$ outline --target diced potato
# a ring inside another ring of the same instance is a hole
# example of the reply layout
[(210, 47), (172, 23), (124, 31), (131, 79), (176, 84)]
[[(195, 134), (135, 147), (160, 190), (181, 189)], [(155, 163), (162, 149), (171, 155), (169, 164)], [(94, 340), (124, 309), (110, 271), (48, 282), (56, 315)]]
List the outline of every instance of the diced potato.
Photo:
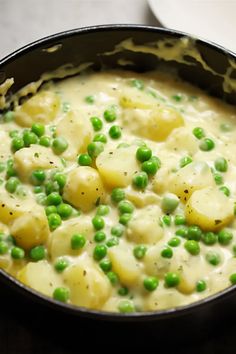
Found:
[(46, 295), (51, 297), (55, 288), (63, 286), (63, 282), (60, 276), (54, 270), (52, 266), (46, 260), (42, 260), (34, 263), (30, 261), (24, 268), (19, 271), (17, 276), (18, 280), (37, 291), (38, 291)]
[(0, 196), (0, 221), (6, 224), (8, 224), (17, 218), (32, 210), (33, 210), (36, 205), (36, 203), (35, 203), (30, 200), (22, 200), (16, 197), (15, 195), (7, 193), (8, 192), (1, 191)]
[(76, 255), (80, 254), (83, 250), (72, 250), (71, 247), (71, 243), (70, 243), (72, 235), (79, 233), (83, 234), (87, 240), (92, 240), (94, 232), (91, 221), (91, 218), (88, 216), (83, 215), (63, 222), (63, 224), (54, 231), (52, 233), (49, 248), (49, 253), (53, 260), (54, 259), (63, 255)]
[(124, 112), (123, 119), (123, 123), (126, 129), (128, 129), (132, 133), (136, 134), (141, 137), (156, 141), (164, 141), (173, 130), (184, 125), (184, 121), (180, 113), (170, 107), (159, 107), (154, 109), (148, 109), (144, 110), (136, 109), (129, 112), (128, 110)]
[(148, 295), (148, 296), (144, 302), (144, 310), (147, 311), (155, 311), (159, 310), (164, 309), (174, 308), (178, 306), (185, 305), (191, 302), (192, 300), (190, 296), (187, 296), (180, 293), (174, 288), (167, 289), (165, 288), (160, 288), (160, 284), (156, 291), (154, 291)]
[(83, 112), (70, 111), (61, 119), (57, 125), (56, 132), (57, 136), (63, 136), (67, 140), (69, 144), (67, 150), (61, 155), (65, 158), (70, 160), (75, 158), (78, 153), (85, 152), (87, 146), (90, 142), (92, 140), (92, 136), (93, 132), (92, 127), (88, 118), (84, 116)]
[(131, 146), (129, 147), (123, 147), (115, 149), (107, 148), (97, 157), (96, 162), (97, 167), (100, 174), (105, 184), (111, 188), (116, 187), (125, 187), (129, 185), (135, 172), (140, 170), (138, 163), (135, 156), (137, 148), (136, 146)]
[(210, 186), (214, 186), (215, 184), (213, 176), (209, 166), (204, 162), (193, 162), (182, 168), (175, 174), (172, 175), (172, 179), (169, 185), (169, 190), (174, 193), (180, 198), (182, 202), (186, 202), (194, 191)]
[(33, 123), (38, 122), (36, 123), (49, 124), (53, 120), (54, 120), (56, 116), (60, 106), (60, 101), (59, 96), (52, 92), (48, 91), (43, 91), (38, 93), (25, 102), (22, 106), (17, 107), (15, 111), (15, 119), (18, 124), (24, 127), (31, 127)]
[(150, 95), (142, 91), (135, 88), (127, 88), (121, 91), (120, 104), (123, 108), (130, 108), (134, 109), (138, 108), (143, 109), (152, 108), (159, 105), (156, 99)]
[(136, 210), (133, 215), (133, 216), (128, 225), (127, 232), (127, 237), (130, 241), (141, 244), (154, 244), (158, 242), (163, 236), (163, 229), (160, 225), (159, 218), (161, 214), (161, 211), (159, 207), (154, 205), (150, 205), (140, 210)]
[(64, 188), (63, 198), (74, 206), (81, 209), (83, 212), (89, 211), (95, 207), (97, 201), (101, 202), (104, 201), (105, 196), (105, 192), (102, 181), (99, 174), (96, 169), (86, 166), (81, 166), (74, 169), (68, 173), (67, 182)]
[(83, 254), (78, 260), (76, 264), (74, 264), (66, 269), (63, 273), (63, 277), (65, 284), (69, 287), (70, 291), (70, 298), (72, 303), (78, 306), (87, 307), (95, 309), (100, 309), (108, 298), (111, 292), (111, 286), (108, 279), (105, 275), (87, 254)]
[(165, 274), (166, 273), (170, 271), (171, 262), (172, 260), (167, 258), (161, 257), (161, 252), (163, 249), (164, 245), (162, 244), (158, 244), (154, 246), (149, 248), (148, 249), (143, 260), (144, 261), (145, 269), (147, 273), (153, 276), (157, 276), (161, 278), (163, 278)]
[(199, 150), (199, 146), (198, 148), (199, 143), (198, 141), (191, 132), (190, 133), (189, 127), (180, 127), (174, 131), (173, 134), (170, 134), (166, 142), (166, 148), (175, 152), (180, 152), (184, 154), (192, 156), (193, 155)]
[(20, 177), (24, 180), (28, 180), (34, 170), (39, 169), (50, 169), (63, 167), (60, 158), (54, 155), (52, 151), (46, 147), (38, 145), (32, 145), (29, 147), (23, 148), (17, 151), (14, 155), (14, 164), (17, 171)]
[(117, 273), (121, 283), (127, 286), (132, 286), (136, 284), (139, 278), (140, 274), (140, 268), (139, 264), (134, 257), (131, 251), (119, 245), (114, 247), (110, 248), (108, 252), (110, 259), (112, 263), (112, 269)]
[(0, 131), (0, 162), (6, 162), (11, 156), (11, 140), (9, 136), (5, 131), (1, 130)]
[(151, 204), (156, 204), (160, 202), (160, 197), (157, 195), (155, 193), (146, 191), (145, 193), (132, 189), (130, 189), (126, 191), (126, 199), (130, 200), (134, 205), (141, 208)]
[(44, 210), (42, 206), (37, 205), (33, 206), (32, 204), (33, 209), (15, 219), (10, 227), (10, 232), (14, 237), (16, 241), (17, 245), (27, 250), (38, 245), (43, 244), (47, 241), (49, 234), (49, 230), (47, 218)]
[(223, 192), (219, 190), (215, 187), (209, 187), (194, 192), (188, 201), (185, 211), (185, 215), (188, 223), (193, 224), (200, 226), (203, 230), (210, 231), (216, 231), (230, 223), (233, 219), (234, 215), (234, 204), (232, 200), (225, 196)]

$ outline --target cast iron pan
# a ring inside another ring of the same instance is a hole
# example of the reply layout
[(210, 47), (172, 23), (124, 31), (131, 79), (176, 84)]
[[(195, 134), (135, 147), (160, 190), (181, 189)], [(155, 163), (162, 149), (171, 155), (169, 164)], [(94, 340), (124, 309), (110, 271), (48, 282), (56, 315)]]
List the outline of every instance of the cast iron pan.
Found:
[[(151, 54), (135, 53), (127, 51), (108, 56), (101, 55), (101, 53), (112, 51), (116, 45), (125, 39), (132, 37), (136, 44), (143, 44), (157, 41), (164, 38), (179, 38), (186, 35), (185, 33), (153, 27), (136, 25), (107, 25), (90, 27), (63, 32), (32, 43), (6, 57), (0, 61), (0, 83), (10, 77), (14, 77), (15, 81), (12, 92), (16, 91), (25, 85), (38, 79), (41, 74), (55, 69), (65, 64), (71, 63), (76, 66), (81, 63), (93, 62), (95, 71), (104, 67), (113, 68), (118, 66), (117, 61), (120, 57), (124, 57), (128, 60), (132, 60), (134, 65), (128, 68), (141, 72), (157, 68), (161, 61)], [(130, 314), (125, 315), (109, 313), (86, 309), (60, 303), (44, 296), (20, 283), (5, 272), (0, 269), (0, 278), (1, 288), (11, 289), (10, 294), (22, 295), (16, 299), (23, 299), (24, 306), (42, 313), (49, 313), (60, 320), (62, 313), (77, 320), (82, 319), (84, 323), (94, 323), (96, 328), (100, 327), (99, 322), (107, 323), (107, 329), (113, 321), (112, 327), (120, 323), (123, 330), (128, 323), (133, 328), (141, 328), (158, 335), (163, 332), (173, 333), (176, 329), (178, 334), (182, 325), (185, 333), (192, 332), (206, 324), (214, 327), (219, 319), (230, 317), (236, 309), (236, 286), (224, 290), (208, 298), (183, 307), (155, 312)], [(181, 76), (195, 85), (207, 90), (211, 94), (226, 100), (232, 104), (236, 104), (236, 92), (225, 94), (222, 88), (222, 78), (214, 75), (196, 62), (191, 66), (171, 61), (169, 65), (176, 68)], [(236, 59), (236, 55), (217, 45), (198, 39), (196, 45), (206, 63), (217, 72), (225, 73), (229, 63), (229, 59)], [(50, 53), (44, 49), (60, 44), (60, 49)], [(236, 77), (236, 69), (230, 76)], [(200, 330), (198, 336), (202, 334)]]

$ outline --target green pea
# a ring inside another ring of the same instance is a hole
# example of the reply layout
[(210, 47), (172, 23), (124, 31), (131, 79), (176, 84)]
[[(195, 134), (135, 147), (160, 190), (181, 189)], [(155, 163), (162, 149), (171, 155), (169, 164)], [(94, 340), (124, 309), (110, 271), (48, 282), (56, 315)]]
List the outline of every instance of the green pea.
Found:
[(166, 273), (164, 278), (165, 286), (168, 287), (174, 287), (178, 286), (180, 282), (180, 278), (178, 274), (173, 272), (169, 272), (167, 273)]
[(13, 111), (9, 111), (7, 112), (3, 115), (3, 119), (4, 123), (9, 123), (13, 121), (14, 119), (15, 114), (14, 113)]
[(148, 176), (146, 172), (139, 172), (135, 174), (133, 178), (132, 182), (135, 188), (136, 187), (138, 189), (145, 189), (147, 187), (148, 183)]
[(102, 205), (99, 205), (98, 209), (97, 207), (96, 215), (103, 216), (104, 216), (108, 215), (110, 210), (109, 206), (101, 204)]
[(66, 138), (60, 137), (58, 137), (54, 139), (52, 143), (52, 148), (55, 154), (60, 154), (64, 152), (68, 147), (68, 142), (64, 139)]
[(147, 174), (151, 176), (155, 175), (158, 170), (160, 167), (160, 160), (157, 158), (153, 156), (148, 160), (143, 162), (141, 166), (142, 171), (147, 173)]
[(50, 213), (52, 214), (48, 215), (48, 223), (51, 230), (54, 230), (61, 225), (61, 218), (59, 214), (55, 213)]
[(45, 132), (45, 126), (39, 123), (34, 123), (31, 128), (31, 131), (39, 137), (43, 136)]
[(100, 118), (94, 116), (90, 118), (91, 123), (93, 127), (94, 131), (98, 131), (102, 129), (103, 127), (103, 123)]
[(93, 142), (89, 144), (88, 143), (87, 150), (87, 151), (90, 157), (95, 158), (104, 150), (104, 144), (100, 142)]
[(100, 268), (106, 273), (106, 272), (110, 272), (112, 268), (112, 265), (110, 260), (108, 259), (103, 259), (99, 264)]
[(11, 143), (11, 147), (14, 152), (19, 150), (23, 148), (25, 146), (24, 144), (24, 140), (20, 137), (16, 137), (14, 138), (13, 138)]
[(41, 136), (39, 140), (39, 144), (46, 147), (50, 147), (51, 145), (51, 138), (48, 136)]
[(68, 301), (70, 296), (69, 289), (68, 289), (64, 287), (59, 287), (55, 289), (53, 293), (53, 299), (56, 299), (54, 300), (59, 301), (65, 303)]
[(6, 174), (7, 178), (14, 176), (16, 176), (17, 172), (16, 174), (16, 171), (14, 167), (14, 164), (12, 159), (9, 159), (7, 162), (7, 167)]
[(171, 216), (167, 215), (164, 215), (161, 219), (162, 223), (166, 225), (166, 226), (170, 226), (171, 224)]
[(95, 101), (95, 97), (91, 95), (85, 97), (85, 102), (89, 104), (93, 104)]
[(102, 134), (96, 134), (93, 139), (94, 142), (100, 142), (105, 144), (106, 142), (107, 144), (107, 139), (106, 135)]
[(71, 249), (74, 250), (82, 249), (85, 245), (86, 243), (86, 239), (84, 235), (79, 233), (72, 235), (70, 245), (71, 243)]
[(120, 296), (124, 296), (128, 295), (129, 291), (127, 287), (123, 287), (119, 288), (117, 292)]
[(11, 257), (14, 259), (18, 260), (23, 259), (25, 255), (25, 251), (22, 248), (18, 247), (13, 247), (11, 250)]
[(217, 237), (215, 233), (211, 232), (205, 232), (207, 233), (202, 233), (201, 238), (202, 242), (206, 244), (207, 245), (212, 245), (216, 243), (217, 241)]
[(184, 238), (187, 238), (188, 236), (188, 228), (186, 227), (182, 227), (180, 228), (177, 230), (176, 230), (175, 234), (178, 236), (180, 236)]
[(57, 207), (54, 205), (49, 205), (51, 206), (47, 206), (45, 209), (45, 212), (47, 216), (53, 213), (57, 213)]
[(228, 169), (228, 164), (226, 159), (222, 157), (220, 157), (216, 159), (214, 163), (215, 169), (220, 172), (226, 172)]
[(113, 236), (120, 237), (123, 235), (124, 231), (124, 229), (125, 229), (123, 225), (119, 224), (117, 225), (112, 227), (111, 229), (111, 233)]
[(59, 259), (58, 259), (54, 265), (55, 270), (59, 273), (62, 273), (69, 265), (69, 261), (65, 258), (61, 258)]
[(73, 210), (72, 206), (66, 203), (62, 203), (57, 206), (57, 212), (61, 217), (62, 219), (66, 219), (70, 217), (72, 214)]
[(38, 138), (36, 134), (28, 130), (25, 130), (23, 134), (23, 138), (24, 144), (27, 148), (28, 147), (33, 144), (37, 144), (38, 142)]
[(191, 225), (193, 226), (189, 226), (188, 231), (187, 237), (189, 240), (193, 240), (198, 241), (201, 239), (202, 233), (202, 232), (199, 226), (195, 225)]
[(223, 184), (223, 177), (218, 173), (214, 173), (213, 176), (216, 184), (218, 185)]
[(56, 125), (53, 125), (49, 127), (50, 133), (51, 131), (51, 135), (54, 139), (56, 136)]
[(96, 245), (93, 252), (93, 258), (97, 261), (99, 261), (105, 257), (107, 253), (107, 247), (104, 245)]
[(123, 189), (119, 188), (114, 188), (112, 191), (111, 196), (111, 200), (115, 203), (117, 203), (125, 199), (125, 191)]
[(126, 213), (122, 214), (119, 218), (119, 223), (123, 225), (127, 225), (130, 220), (131, 220), (132, 216), (133, 215), (129, 213)]
[(36, 261), (36, 262), (41, 260), (45, 258), (46, 256), (46, 250), (44, 246), (40, 245), (38, 246), (37, 246), (31, 249), (29, 253), (30, 258), (34, 261)]
[(223, 192), (225, 195), (225, 196), (229, 197), (230, 195), (230, 191), (228, 187), (224, 186), (220, 187), (219, 190)]
[(135, 308), (133, 304), (130, 300), (123, 300), (119, 302), (118, 307), (119, 312), (124, 314), (127, 313), (131, 313), (135, 312)]
[(7, 253), (9, 248), (8, 249), (8, 245), (7, 242), (6, 242), (2, 240), (0, 240), (0, 255), (6, 254)]
[(46, 203), (46, 201), (47, 197), (45, 193), (38, 193), (36, 197), (36, 199), (37, 203), (41, 205), (45, 205)]
[(105, 224), (104, 219), (101, 217), (97, 215), (92, 218), (92, 223), (95, 230), (100, 230), (104, 228)]
[(4, 171), (6, 168), (5, 164), (1, 162), (0, 163), (0, 173)]
[(165, 195), (162, 200), (161, 207), (164, 213), (171, 213), (176, 209), (179, 204), (179, 200), (177, 196), (174, 194), (169, 193)]
[(119, 244), (119, 239), (117, 237), (113, 237), (109, 239), (108, 239), (106, 243), (106, 246), (110, 248)]
[(120, 201), (118, 205), (118, 209), (120, 213), (120, 214), (129, 213), (133, 213), (134, 209), (134, 207), (132, 203), (128, 201), (124, 200), (123, 200), (121, 201)]
[(145, 278), (143, 282), (144, 287), (147, 291), (151, 292), (155, 290), (158, 286), (159, 285), (159, 281), (158, 278), (152, 276), (148, 276), (150, 277)]
[(192, 255), (198, 255), (200, 252), (200, 247), (198, 242), (194, 240), (189, 240), (185, 242), (184, 246), (187, 251)]
[(105, 110), (103, 115), (105, 120), (108, 122), (112, 122), (116, 120), (117, 117), (116, 112), (114, 107), (113, 106), (109, 108), (110, 109)]
[(46, 177), (46, 174), (44, 170), (36, 170), (32, 172), (31, 177), (32, 182), (37, 185), (40, 184), (41, 184), (45, 181)]
[(172, 247), (177, 247), (181, 244), (181, 240), (177, 237), (175, 237), (171, 238), (168, 242), (168, 245)]
[(20, 183), (19, 179), (16, 177), (10, 177), (7, 181), (5, 185), (6, 190), (10, 193), (14, 193), (19, 185)]
[(206, 290), (206, 282), (203, 280), (199, 280), (196, 284), (196, 291), (198, 292), (202, 292)]
[(144, 88), (144, 82), (142, 80), (138, 79), (132, 79), (130, 82), (131, 86), (132, 86), (140, 90), (143, 90)]
[(235, 285), (236, 283), (236, 273), (232, 273), (234, 274), (231, 274), (229, 279), (232, 285)]
[(94, 241), (98, 243), (103, 242), (106, 238), (106, 234), (102, 231), (97, 231), (94, 236)]
[(213, 140), (209, 138), (204, 138), (200, 143), (199, 148), (203, 151), (208, 151), (212, 150), (215, 146), (215, 144)]
[(227, 245), (231, 242), (233, 238), (233, 233), (228, 230), (221, 230), (218, 234), (218, 242), (222, 245)]
[(17, 130), (11, 130), (10, 132), (9, 130), (9, 135), (11, 138), (20, 137), (20, 132)]
[(136, 157), (138, 161), (142, 162), (146, 161), (150, 159), (152, 155), (152, 153), (151, 149), (146, 146), (141, 146), (137, 149), (136, 153)]
[(200, 140), (201, 139), (204, 137), (205, 137), (205, 133), (203, 129), (201, 127), (197, 127), (193, 129), (193, 134), (196, 138)]
[(174, 219), (175, 226), (176, 225), (182, 225), (186, 224), (186, 220), (184, 215), (176, 215)]
[(58, 192), (60, 188), (59, 187), (58, 183), (54, 181), (55, 182), (50, 181), (46, 183), (45, 184), (45, 191), (47, 195), (51, 194), (53, 192)]
[(118, 125), (113, 125), (109, 130), (109, 136), (113, 139), (118, 139), (120, 138), (122, 134), (121, 129)]
[(133, 250), (133, 254), (138, 260), (142, 259), (145, 255), (147, 250), (147, 247), (143, 245), (137, 245), (139, 246), (135, 246)]
[(190, 156), (186, 156), (180, 159), (180, 167), (182, 168), (189, 164), (193, 161), (191, 157)]
[(78, 158), (78, 164), (81, 166), (91, 166), (92, 162), (92, 159), (88, 154), (84, 153), (86, 154), (81, 154)]
[(47, 205), (53, 205), (57, 206), (58, 205), (62, 202), (62, 198), (58, 192), (54, 192), (50, 193), (47, 197), (47, 201), (46, 199)]
[(169, 259), (173, 257), (173, 250), (169, 247), (165, 247), (161, 252), (161, 256), (164, 258), (168, 258)]
[(209, 251), (206, 255), (206, 258), (207, 262), (214, 266), (218, 265), (220, 263), (221, 259), (219, 254), (213, 251)]

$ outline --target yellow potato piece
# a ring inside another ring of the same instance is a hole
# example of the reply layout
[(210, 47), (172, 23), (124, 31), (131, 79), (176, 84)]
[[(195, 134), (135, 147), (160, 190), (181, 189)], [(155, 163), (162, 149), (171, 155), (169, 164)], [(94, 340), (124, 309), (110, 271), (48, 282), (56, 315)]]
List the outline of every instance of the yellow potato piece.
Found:
[(187, 201), (194, 191), (210, 186), (214, 186), (215, 184), (213, 176), (209, 166), (204, 162), (193, 162), (182, 168), (176, 173), (172, 175), (172, 178), (169, 185), (169, 190), (177, 195), (181, 200), (181, 201), (185, 203)]
[(39, 169), (49, 169), (58, 168), (62, 167), (62, 163), (59, 157), (55, 156), (51, 150), (46, 147), (38, 145), (32, 145), (29, 147), (23, 148), (17, 151), (14, 155), (14, 165), (20, 177), (24, 180), (28, 180), (34, 170)]
[(195, 153), (199, 151), (199, 142), (195, 137), (189, 130), (189, 127), (183, 127), (181, 126), (173, 131), (168, 137), (166, 141), (166, 146), (167, 152), (166, 152), (168, 155), (168, 150), (171, 150), (176, 153), (181, 153), (181, 154), (193, 156)]
[(74, 264), (66, 269), (63, 273), (63, 277), (65, 284), (69, 287), (70, 291), (70, 298), (72, 303), (78, 306), (86, 307), (96, 309), (100, 309), (107, 300), (110, 295), (111, 291), (111, 286), (108, 279), (102, 271), (98, 267), (88, 255), (84, 254), (78, 259), (77, 264)]
[(120, 102), (121, 107), (126, 108), (131, 108), (135, 109), (138, 108), (143, 109), (152, 108), (159, 105), (156, 99), (150, 95), (135, 88), (127, 88), (121, 91)]
[(67, 150), (61, 155), (65, 158), (70, 160), (75, 158), (78, 153), (85, 152), (87, 145), (91, 142), (93, 133), (92, 126), (88, 118), (84, 116), (84, 113), (79, 111), (70, 111), (61, 119), (57, 125), (56, 132), (57, 136), (62, 136), (66, 139), (69, 144)]
[(225, 196), (223, 192), (218, 190), (216, 187), (209, 187), (194, 192), (186, 205), (185, 214), (188, 224), (194, 224), (200, 226), (203, 230), (210, 231), (216, 231), (230, 223), (233, 219), (234, 215), (234, 204), (232, 200)]
[(96, 162), (97, 167), (100, 174), (103, 180), (106, 185), (112, 188), (117, 187), (125, 187), (129, 185), (135, 172), (140, 170), (137, 160), (135, 156), (137, 148), (137, 146), (129, 146), (131, 147), (111, 148), (107, 148), (97, 157)]
[(128, 286), (132, 286), (136, 284), (139, 278), (140, 274), (140, 268), (139, 264), (134, 257), (131, 251), (128, 250), (121, 246), (117, 246), (110, 248), (108, 252), (110, 260), (111, 260), (112, 264), (112, 269), (117, 273), (121, 283)]
[(81, 253), (84, 250), (71, 250), (71, 238), (74, 234), (79, 233), (83, 234), (87, 240), (92, 240), (94, 232), (90, 217), (82, 215), (63, 222), (63, 224), (54, 231), (52, 232), (50, 242), (49, 249), (49, 253), (53, 260), (54, 259), (63, 255), (70, 255), (75, 256)]
[(63, 282), (59, 274), (57, 274), (51, 264), (49, 264), (47, 260), (43, 260), (34, 263), (30, 262), (23, 268), (19, 271), (17, 276), (18, 280), (37, 291), (38, 291), (46, 295), (51, 297), (55, 288), (63, 286)]
[(1, 191), (0, 196), (0, 221), (4, 223), (5, 224), (7, 224), (14, 220), (18, 217), (30, 211), (36, 204), (28, 200), (23, 201), (15, 196), (15, 195), (7, 193), (8, 192)]
[(15, 121), (20, 125), (24, 127), (31, 127), (33, 123), (38, 123), (47, 124), (54, 120), (58, 112), (60, 105), (60, 101), (59, 96), (52, 92), (48, 91), (44, 91), (35, 95), (20, 106), (16, 108), (15, 113)]
[(89, 211), (95, 207), (97, 201), (102, 202), (105, 196), (105, 192), (102, 181), (99, 174), (96, 169), (86, 166), (81, 166), (76, 168), (69, 172), (67, 178), (67, 182), (64, 188), (63, 198), (74, 206), (81, 209), (83, 212)]

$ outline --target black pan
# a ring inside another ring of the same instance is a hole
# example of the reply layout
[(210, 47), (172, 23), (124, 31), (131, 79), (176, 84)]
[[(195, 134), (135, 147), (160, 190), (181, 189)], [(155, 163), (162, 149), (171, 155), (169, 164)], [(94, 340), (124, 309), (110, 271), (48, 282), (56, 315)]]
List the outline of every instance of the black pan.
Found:
[[(93, 69), (98, 70), (104, 67), (112, 68), (118, 66), (117, 61), (121, 56), (135, 63), (128, 68), (139, 71), (147, 71), (158, 67), (162, 61), (151, 54), (136, 53), (128, 51), (107, 56), (100, 53), (113, 51), (116, 45), (125, 39), (132, 37), (136, 44), (152, 43), (165, 38), (179, 38), (187, 35), (180, 32), (147, 26), (133, 25), (109, 25), (83, 28), (56, 34), (30, 44), (6, 57), (0, 61), (0, 83), (11, 76), (16, 80), (11, 92), (15, 92), (25, 85), (38, 79), (41, 74), (55, 69), (65, 64), (71, 63), (76, 66), (85, 62), (94, 62)], [(42, 309), (57, 316), (63, 312), (68, 315), (74, 315), (96, 323), (100, 320), (107, 322), (109, 327), (110, 322), (121, 322), (122, 326), (126, 324), (149, 326), (145, 328), (160, 329), (167, 328), (173, 332), (174, 327), (178, 331), (183, 324), (186, 331), (201, 326), (205, 323), (213, 325), (220, 319), (228, 317), (236, 310), (236, 285), (205, 299), (183, 307), (149, 313), (121, 314), (116, 314), (86, 309), (60, 303), (44, 296), (22, 284), (2, 270), (0, 270), (0, 278), (1, 288), (5, 287), (10, 289), (11, 294), (20, 294), (27, 305)], [(196, 39), (196, 46), (209, 67), (220, 74), (218, 76), (203, 68), (198, 62), (194, 61), (189, 65), (172, 61), (167, 64), (177, 69), (181, 77), (195, 85), (205, 89), (211, 94), (226, 100), (232, 104), (236, 104), (236, 92), (225, 93), (223, 89), (223, 81), (221, 74), (225, 73), (229, 64), (229, 60), (236, 60), (235, 54), (221, 47), (200, 39)], [(58, 44), (58, 50), (54, 51), (44, 50)], [(236, 77), (236, 69), (231, 73), (231, 77)]]

